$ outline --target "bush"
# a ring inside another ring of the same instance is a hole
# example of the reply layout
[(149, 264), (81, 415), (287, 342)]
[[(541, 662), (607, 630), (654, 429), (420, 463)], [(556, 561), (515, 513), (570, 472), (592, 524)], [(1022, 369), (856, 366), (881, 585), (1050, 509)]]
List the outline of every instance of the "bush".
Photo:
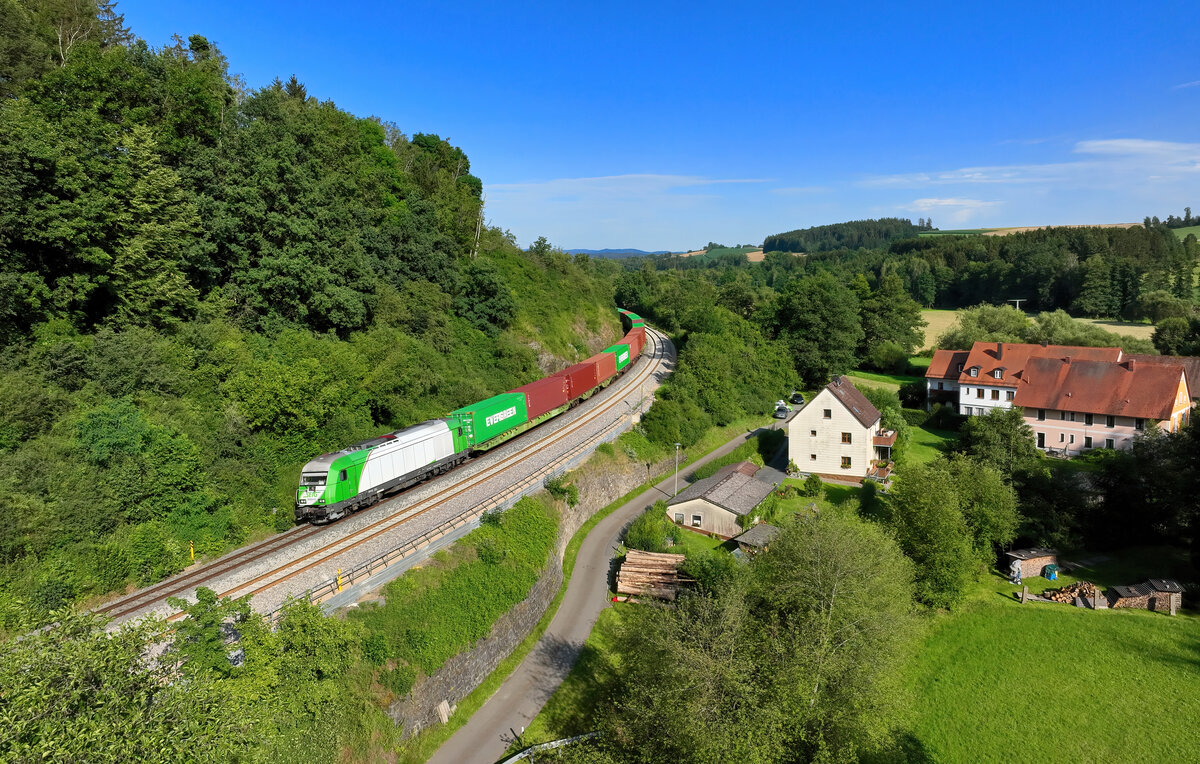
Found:
[(903, 374), (908, 371), (908, 352), (896, 342), (886, 341), (871, 347), (864, 361), (864, 365), (868, 367), (884, 373)]
[(926, 424), (932, 428), (953, 431), (958, 431), (966, 418), (957, 414), (951, 406), (940, 404), (935, 404), (932, 409), (929, 416), (926, 420)]
[(916, 381), (902, 384), (899, 389), (898, 394), (902, 407), (910, 409), (923, 409), (927, 399), (927, 394), (926, 383), (923, 381)]
[(666, 502), (660, 500), (636, 518), (631, 524), (625, 534), (625, 545), (630, 548), (650, 552), (666, 552), (679, 538), (679, 529), (666, 518), (667, 507)]
[(377, 666), (382, 665), (388, 660), (391, 652), (389, 641), (386, 635), (378, 632), (372, 632), (365, 637), (362, 644), (362, 650), (364, 658), (370, 663)]
[(801, 490), (804, 496), (809, 497), (819, 497), (823, 492), (823, 483), (820, 477), (815, 474), (810, 474), (803, 482)]
[(925, 424), (926, 421), (930, 419), (930, 413), (921, 409), (903, 408), (901, 413), (905, 421), (912, 426), (919, 427)]
[(547, 478), (544, 482), (544, 486), (551, 495), (560, 500), (566, 501), (569, 506), (573, 507), (577, 505), (579, 501), (578, 487), (570, 484), (565, 484), (562, 475), (554, 478)]
[(405, 696), (410, 692), (416, 680), (416, 670), (407, 665), (400, 665), (393, 669), (380, 672), (380, 683), (398, 696)]

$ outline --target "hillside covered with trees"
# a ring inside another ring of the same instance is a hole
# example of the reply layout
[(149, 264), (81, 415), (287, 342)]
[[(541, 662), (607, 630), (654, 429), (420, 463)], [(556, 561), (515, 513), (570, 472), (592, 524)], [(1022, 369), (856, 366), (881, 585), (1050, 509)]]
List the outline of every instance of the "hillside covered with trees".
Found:
[(801, 253), (886, 247), (894, 240), (916, 236), (919, 232), (933, 229), (931, 220), (920, 219), (915, 226), (911, 220), (903, 218), (882, 218), (878, 219), (852, 221), (818, 226), (767, 236), (763, 243), (763, 250)]
[(158, 48), (134, 37), (108, 3), (0, 2), (5, 51), (0, 58), (0, 473), (5, 499), (0, 514), (0, 627), (14, 602), (44, 609), (163, 577), (186, 565), (189, 541), (204, 556), (290, 526), (297, 471), (308, 458), (366, 437), (436, 416), (587, 356), (619, 336), (612, 295), (613, 263), (566, 255), (542, 240), (523, 252), (504, 231), (484, 227), (476, 244), (482, 185), (463, 150), (432, 134), (405, 135), (396, 125), (354, 116), (309, 94), (295, 78), (252, 89), (231, 77), (223, 54), (199, 34)]

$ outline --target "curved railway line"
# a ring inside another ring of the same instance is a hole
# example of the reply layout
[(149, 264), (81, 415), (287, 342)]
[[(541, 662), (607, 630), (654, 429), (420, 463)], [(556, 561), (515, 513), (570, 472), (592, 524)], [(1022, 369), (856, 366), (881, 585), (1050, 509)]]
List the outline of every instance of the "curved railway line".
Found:
[[(625, 402), (628, 392), (638, 388), (657, 373), (665, 360), (665, 335), (651, 329), (652, 351), (642, 355), (648, 362), (632, 369), (634, 373), (619, 378), (607, 389), (621, 391), (592, 406), (587, 407), (583, 414), (525, 448), (504, 455), (472, 474), (440, 488), (430, 495), (370, 522), (315, 549), (283, 562), (262, 574), (218, 592), (219, 596), (253, 596), (275, 587), (370, 541), (374, 540), (455, 499), (462, 493), (516, 466), (530, 463), (586, 425), (594, 422)], [(212, 562), (98, 607), (96, 611), (117, 620), (156, 608), (170, 597), (183, 595), (269, 555), (276, 554), (362, 515), (358, 513), (324, 526), (299, 526), (230, 553)], [(404, 499), (406, 491), (375, 506), (382, 507)], [(174, 620), (184, 615), (177, 611), (168, 618)], [(520, 443), (527, 433), (515, 440)]]

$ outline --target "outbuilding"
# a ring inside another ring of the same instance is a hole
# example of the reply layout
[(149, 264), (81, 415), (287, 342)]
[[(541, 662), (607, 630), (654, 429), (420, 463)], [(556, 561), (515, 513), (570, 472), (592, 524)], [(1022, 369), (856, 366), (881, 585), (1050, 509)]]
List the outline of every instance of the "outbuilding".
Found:
[(1009, 563), (1002, 572), (1007, 574), (1011, 568), (1011, 560), (1019, 560), (1022, 578), (1037, 576), (1042, 576), (1046, 565), (1058, 563), (1056, 550), (1047, 548), (1029, 548), (1006, 552)]
[(743, 532), (738, 519), (749, 515), (774, 489), (774, 484), (754, 478), (759, 468), (752, 463), (743, 461), (723, 467), (715, 474), (692, 484), (668, 501), (667, 518), (679, 525), (725, 538), (731, 538)]
[(1113, 586), (1108, 596), (1110, 608), (1129, 608), (1146, 609), (1175, 615), (1182, 605), (1182, 587), (1179, 582), (1167, 579), (1151, 579), (1145, 583), (1128, 586)]
[(748, 557), (768, 550), (771, 542), (782, 532), (781, 528), (765, 523), (759, 523), (734, 538), (740, 550)]

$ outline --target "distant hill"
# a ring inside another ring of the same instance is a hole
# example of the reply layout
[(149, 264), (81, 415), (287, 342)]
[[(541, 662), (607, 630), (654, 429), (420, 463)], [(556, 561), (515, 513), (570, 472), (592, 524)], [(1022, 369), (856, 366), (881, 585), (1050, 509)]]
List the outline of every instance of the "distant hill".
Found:
[(931, 229), (931, 224), (923, 219), (914, 225), (911, 220), (899, 218), (868, 219), (795, 230), (766, 237), (762, 246), (763, 251), (812, 252), (829, 251), (843, 249), (875, 248), (886, 247), (892, 240), (912, 237)]
[(617, 259), (655, 255), (670, 254), (670, 251), (645, 251), (638, 249), (568, 249), (566, 252), (573, 255), (578, 254), (585, 254), (590, 256)]

